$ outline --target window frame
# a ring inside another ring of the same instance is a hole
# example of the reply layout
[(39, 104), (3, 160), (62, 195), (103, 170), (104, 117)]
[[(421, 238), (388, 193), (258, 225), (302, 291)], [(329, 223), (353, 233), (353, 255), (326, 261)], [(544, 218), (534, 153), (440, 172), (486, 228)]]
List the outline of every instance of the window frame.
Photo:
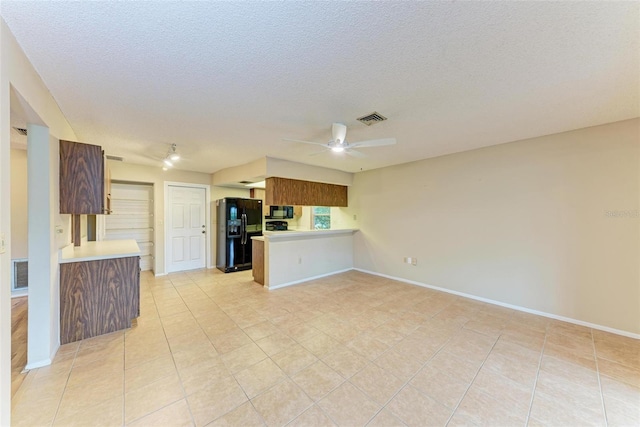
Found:
[[(311, 229), (316, 230), (320, 230), (331, 229), (331, 208), (326, 206), (311, 206)], [(327, 217), (328, 219), (328, 224), (329, 224), (327, 228), (322, 228), (316, 227), (316, 217)], [(328, 213), (316, 213), (316, 208), (324, 208), (328, 209)]]

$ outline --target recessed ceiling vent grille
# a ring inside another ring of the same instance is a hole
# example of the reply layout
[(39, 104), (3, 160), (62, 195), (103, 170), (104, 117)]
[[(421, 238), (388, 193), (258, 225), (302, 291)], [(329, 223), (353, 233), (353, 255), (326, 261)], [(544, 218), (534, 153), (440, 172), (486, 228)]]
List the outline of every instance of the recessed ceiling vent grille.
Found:
[(13, 127), (13, 129), (17, 131), (20, 134), (24, 136), (27, 136), (27, 129), (25, 128)]
[(243, 180), (244, 181), (239, 181), (240, 184), (249, 184), (253, 183), (251, 181), (247, 181)]
[(357, 119), (359, 121), (368, 126), (370, 126), (376, 123), (387, 120), (387, 118), (376, 112), (372, 113), (364, 116)]
[(106, 154), (106, 158), (109, 160), (117, 161), (121, 162), (124, 161), (124, 158), (119, 156), (107, 155)]

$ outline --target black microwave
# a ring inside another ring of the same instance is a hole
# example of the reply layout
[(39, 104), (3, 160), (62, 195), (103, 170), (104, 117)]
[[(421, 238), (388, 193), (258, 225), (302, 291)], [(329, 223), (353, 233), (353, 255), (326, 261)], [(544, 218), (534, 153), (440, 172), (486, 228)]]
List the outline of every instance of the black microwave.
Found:
[(270, 214), (269, 219), (294, 219), (294, 210), (293, 206), (270, 206)]

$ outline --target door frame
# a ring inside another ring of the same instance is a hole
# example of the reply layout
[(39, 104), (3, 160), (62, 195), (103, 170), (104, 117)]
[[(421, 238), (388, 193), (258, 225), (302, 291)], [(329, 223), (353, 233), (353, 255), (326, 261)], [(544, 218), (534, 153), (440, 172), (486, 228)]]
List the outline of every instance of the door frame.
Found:
[(170, 215), (169, 187), (171, 186), (205, 189), (205, 267), (209, 269), (213, 268), (211, 258), (211, 230), (210, 220), (211, 216), (210, 209), (210, 184), (200, 184), (180, 182), (164, 181), (164, 198), (163, 202), (164, 208), (164, 265), (164, 274), (168, 274), (168, 267), (169, 263), (168, 259), (169, 249), (169, 241), (168, 237), (170, 233), (169, 228), (169, 223), (168, 219)]

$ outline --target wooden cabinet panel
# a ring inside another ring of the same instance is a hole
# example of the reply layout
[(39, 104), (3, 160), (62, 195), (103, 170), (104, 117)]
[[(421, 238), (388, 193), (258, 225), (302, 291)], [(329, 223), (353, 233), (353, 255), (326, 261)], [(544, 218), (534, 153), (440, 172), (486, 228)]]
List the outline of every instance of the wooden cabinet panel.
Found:
[(99, 146), (62, 140), (60, 140), (60, 213), (71, 214), (105, 214), (105, 166), (102, 148)]
[(61, 344), (72, 342), (131, 327), (131, 320), (139, 316), (140, 306), (139, 299), (140, 295), (139, 256), (111, 259), (60, 264), (60, 334)]
[(252, 272), (254, 281), (264, 286), (265, 281), (264, 276), (265, 276), (264, 255), (264, 241), (258, 240), (252, 240)]
[(269, 205), (291, 205), (314, 206), (327, 206), (346, 207), (348, 203), (348, 199), (347, 186), (338, 185), (290, 179), (276, 177), (266, 178), (266, 190), (265, 203)]

